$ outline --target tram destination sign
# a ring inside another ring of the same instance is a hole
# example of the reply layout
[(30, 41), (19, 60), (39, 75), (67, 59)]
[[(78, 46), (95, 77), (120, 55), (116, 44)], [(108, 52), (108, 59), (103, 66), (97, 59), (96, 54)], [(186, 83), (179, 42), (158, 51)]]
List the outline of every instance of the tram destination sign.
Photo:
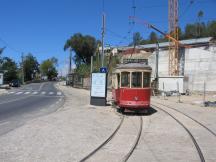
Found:
[(123, 59), (123, 64), (134, 63), (141, 63), (147, 65), (148, 65), (148, 59)]
[(106, 97), (106, 73), (92, 73), (92, 77), (91, 90), (91, 97)]

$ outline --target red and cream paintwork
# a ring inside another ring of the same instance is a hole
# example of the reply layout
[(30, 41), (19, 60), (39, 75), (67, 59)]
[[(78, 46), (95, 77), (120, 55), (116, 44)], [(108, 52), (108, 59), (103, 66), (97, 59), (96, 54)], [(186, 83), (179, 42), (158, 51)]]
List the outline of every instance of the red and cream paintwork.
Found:
[[(128, 64), (121, 64), (117, 67), (113, 73), (112, 78), (112, 96), (116, 105), (118, 106), (118, 108), (124, 111), (125, 109), (135, 111), (145, 110), (149, 108), (150, 107), (150, 103), (151, 89), (150, 84), (151, 74), (152, 70), (150, 66), (138, 63), (132, 63)], [(138, 87), (134, 87), (131, 83), (136, 82), (136, 79), (134, 82), (134, 77), (132, 82), (132, 74), (135, 74), (133, 73), (138, 73), (143, 77), (139, 77), (139, 79), (141, 83)], [(122, 77), (124, 73), (128, 73), (128, 80), (129, 84), (126, 86), (123, 85)], [(145, 83), (144, 81), (145, 78)]]

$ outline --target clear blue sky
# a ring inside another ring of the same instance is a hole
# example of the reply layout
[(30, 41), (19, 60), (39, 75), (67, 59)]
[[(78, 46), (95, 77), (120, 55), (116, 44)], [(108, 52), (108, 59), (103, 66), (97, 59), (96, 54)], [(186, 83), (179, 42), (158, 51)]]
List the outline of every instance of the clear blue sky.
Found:
[[(62, 68), (67, 61), (68, 53), (63, 51), (65, 40), (75, 33), (79, 32), (83, 34), (88, 34), (100, 39), (101, 29), (101, 14), (103, 10), (102, 0), (0, 0), (1, 9), (0, 10), (0, 47), (8, 46), (7, 47), (2, 56), (8, 56), (14, 59), (18, 63), (20, 60), (21, 52), (27, 53), (30, 52), (35, 56), (36, 56), (39, 62), (50, 57), (55, 56), (59, 61), (59, 68)], [(132, 5), (133, 7), (133, 0), (104, 0), (104, 10), (106, 14), (106, 25), (107, 29), (105, 37), (105, 43), (113, 45), (126, 45), (131, 41), (132, 33), (136, 31), (140, 32), (144, 38), (147, 38), (151, 30), (138, 24), (132, 25), (129, 20), (128, 17), (133, 14)], [(136, 11), (135, 15), (155, 25), (164, 31), (168, 31), (168, 0), (135, 0)], [(180, 27), (184, 27), (186, 23), (191, 23), (197, 21), (197, 14), (199, 10), (203, 10), (204, 14), (203, 21), (216, 20), (215, 10), (216, 8), (216, 0), (194, 0), (194, 4), (190, 5), (190, 0), (179, 0)]]

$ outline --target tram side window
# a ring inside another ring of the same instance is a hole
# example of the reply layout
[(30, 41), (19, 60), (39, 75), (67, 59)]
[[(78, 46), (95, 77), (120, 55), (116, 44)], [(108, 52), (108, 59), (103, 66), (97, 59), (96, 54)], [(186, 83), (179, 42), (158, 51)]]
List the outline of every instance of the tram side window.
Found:
[(148, 72), (144, 72), (143, 75), (143, 87), (150, 87), (150, 73)]
[(142, 86), (142, 72), (133, 72), (132, 75), (132, 87), (134, 87), (141, 88)]
[(130, 73), (128, 72), (122, 72), (121, 75), (121, 87), (130, 87)]

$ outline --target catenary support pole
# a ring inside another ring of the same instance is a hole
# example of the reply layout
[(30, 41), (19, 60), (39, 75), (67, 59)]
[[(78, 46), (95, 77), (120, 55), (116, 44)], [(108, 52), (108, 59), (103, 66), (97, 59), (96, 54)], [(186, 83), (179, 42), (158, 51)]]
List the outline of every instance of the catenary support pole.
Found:
[(206, 82), (204, 80), (204, 84), (203, 95), (203, 104), (205, 104), (206, 98)]
[(156, 47), (156, 68), (155, 66), (156, 70), (155, 68), (156, 74), (156, 88), (158, 91), (159, 83), (159, 79), (158, 70), (158, 66), (159, 52), (159, 44), (157, 40)]
[(105, 13), (103, 13), (102, 18), (102, 51), (101, 64), (103, 68), (104, 65), (104, 42), (105, 28)]
[(93, 56), (91, 56), (91, 71), (90, 71), (92, 74), (93, 70)]
[(72, 73), (71, 72), (72, 66), (72, 50), (70, 50), (69, 63), (69, 70), (68, 74)]
[(24, 68), (24, 56), (23, 52), (21, 56), (22, 62), (22, 81), (23, 85), (25, 80), (24, 79), (24, 71), (25, 73)]

